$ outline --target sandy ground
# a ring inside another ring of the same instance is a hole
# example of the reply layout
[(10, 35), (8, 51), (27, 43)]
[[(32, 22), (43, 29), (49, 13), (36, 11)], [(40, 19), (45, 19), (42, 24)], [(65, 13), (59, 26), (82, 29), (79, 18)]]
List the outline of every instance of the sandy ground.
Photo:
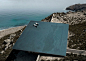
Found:
[(9, 34), (14, 33), (20, 30), (26, 26), (19, 26), (17, 27), (10, 28), (3, 30), (1, 30), (0, 33), (0, 38), (1, 38)]

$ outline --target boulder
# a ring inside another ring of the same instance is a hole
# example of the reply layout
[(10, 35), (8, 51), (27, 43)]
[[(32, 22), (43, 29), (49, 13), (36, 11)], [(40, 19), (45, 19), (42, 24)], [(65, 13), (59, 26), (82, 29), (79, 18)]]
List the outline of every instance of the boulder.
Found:
[(5, 51), (1, 51), (0, 53), (3, 54), (4, 52)]
[(5, 49), (5, 52), (8, 48), (7, 46)]
[(17, 35), (15, 34), (11, 34), (10, 36), (10, 40), (11, 39), (15, 36)]
[(4, 46), (8, 47), (10, 43), (8, 43)]
[(4, 42), (9, 43), (12, 41), (10, 39), (6, 39), (5, 41), (4, 39)]

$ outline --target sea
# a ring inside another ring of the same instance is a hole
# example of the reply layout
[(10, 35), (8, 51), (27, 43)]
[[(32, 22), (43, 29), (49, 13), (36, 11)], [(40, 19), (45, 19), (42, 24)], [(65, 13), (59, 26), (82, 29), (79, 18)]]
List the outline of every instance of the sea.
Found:
[[(20, 26), (27, 25), (31, 20), (36, 21), (40, 21), (46, 17), (47, 17), (53, 13), (56, 13), (52, 11), (53, 12), (48, 12), (44, 11), (46, 12), (40, 11), (30, 11), (32, 12), (28, 11), (17, 11), (19, 12), (15, 11), (17, 12), (4, 12), (0, 13), (0, 30), (7, 29), (8, 28)], [(65, 10), (61, 10), (63, 11), (56, 11), (59, 12), (68, 12)]]

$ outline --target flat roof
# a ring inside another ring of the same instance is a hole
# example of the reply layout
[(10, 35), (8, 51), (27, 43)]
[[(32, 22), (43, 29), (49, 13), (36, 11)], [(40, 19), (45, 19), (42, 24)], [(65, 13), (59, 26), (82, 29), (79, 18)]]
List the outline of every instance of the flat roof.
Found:
[[(66, 56), (66, 50), (67, 44), (68, 30), (69, 25), (68, 24), (58, 23), (45, 22), (37, 21), (30, 21), (29, 23), (19, 38), (13, 47), (13, 49), (20, 50), (28, 51), (42, 53), (50, 54), (57, 55)], [(37, 27), (33, 26), (36, 22), (38, 23)]]

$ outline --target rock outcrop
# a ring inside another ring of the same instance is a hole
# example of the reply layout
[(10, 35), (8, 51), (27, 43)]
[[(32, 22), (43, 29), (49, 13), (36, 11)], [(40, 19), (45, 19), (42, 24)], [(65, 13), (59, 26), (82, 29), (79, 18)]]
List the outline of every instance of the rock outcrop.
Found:
[(83, 14), (86, 13), (86, 12), (72, 12), (70, 11), (64, 14), (65, 13), (54, 13), (52, 17), (51, 22), (60, 23), (65, 23), (71, 25), (82, 23), (86, 21), (86, 15)]
[(46, 22), (50, 22), (52, 18), (53, 14), (49, 15), (51, 16), (46, 17), (46, 18), (41, 20), (41, 21)]

